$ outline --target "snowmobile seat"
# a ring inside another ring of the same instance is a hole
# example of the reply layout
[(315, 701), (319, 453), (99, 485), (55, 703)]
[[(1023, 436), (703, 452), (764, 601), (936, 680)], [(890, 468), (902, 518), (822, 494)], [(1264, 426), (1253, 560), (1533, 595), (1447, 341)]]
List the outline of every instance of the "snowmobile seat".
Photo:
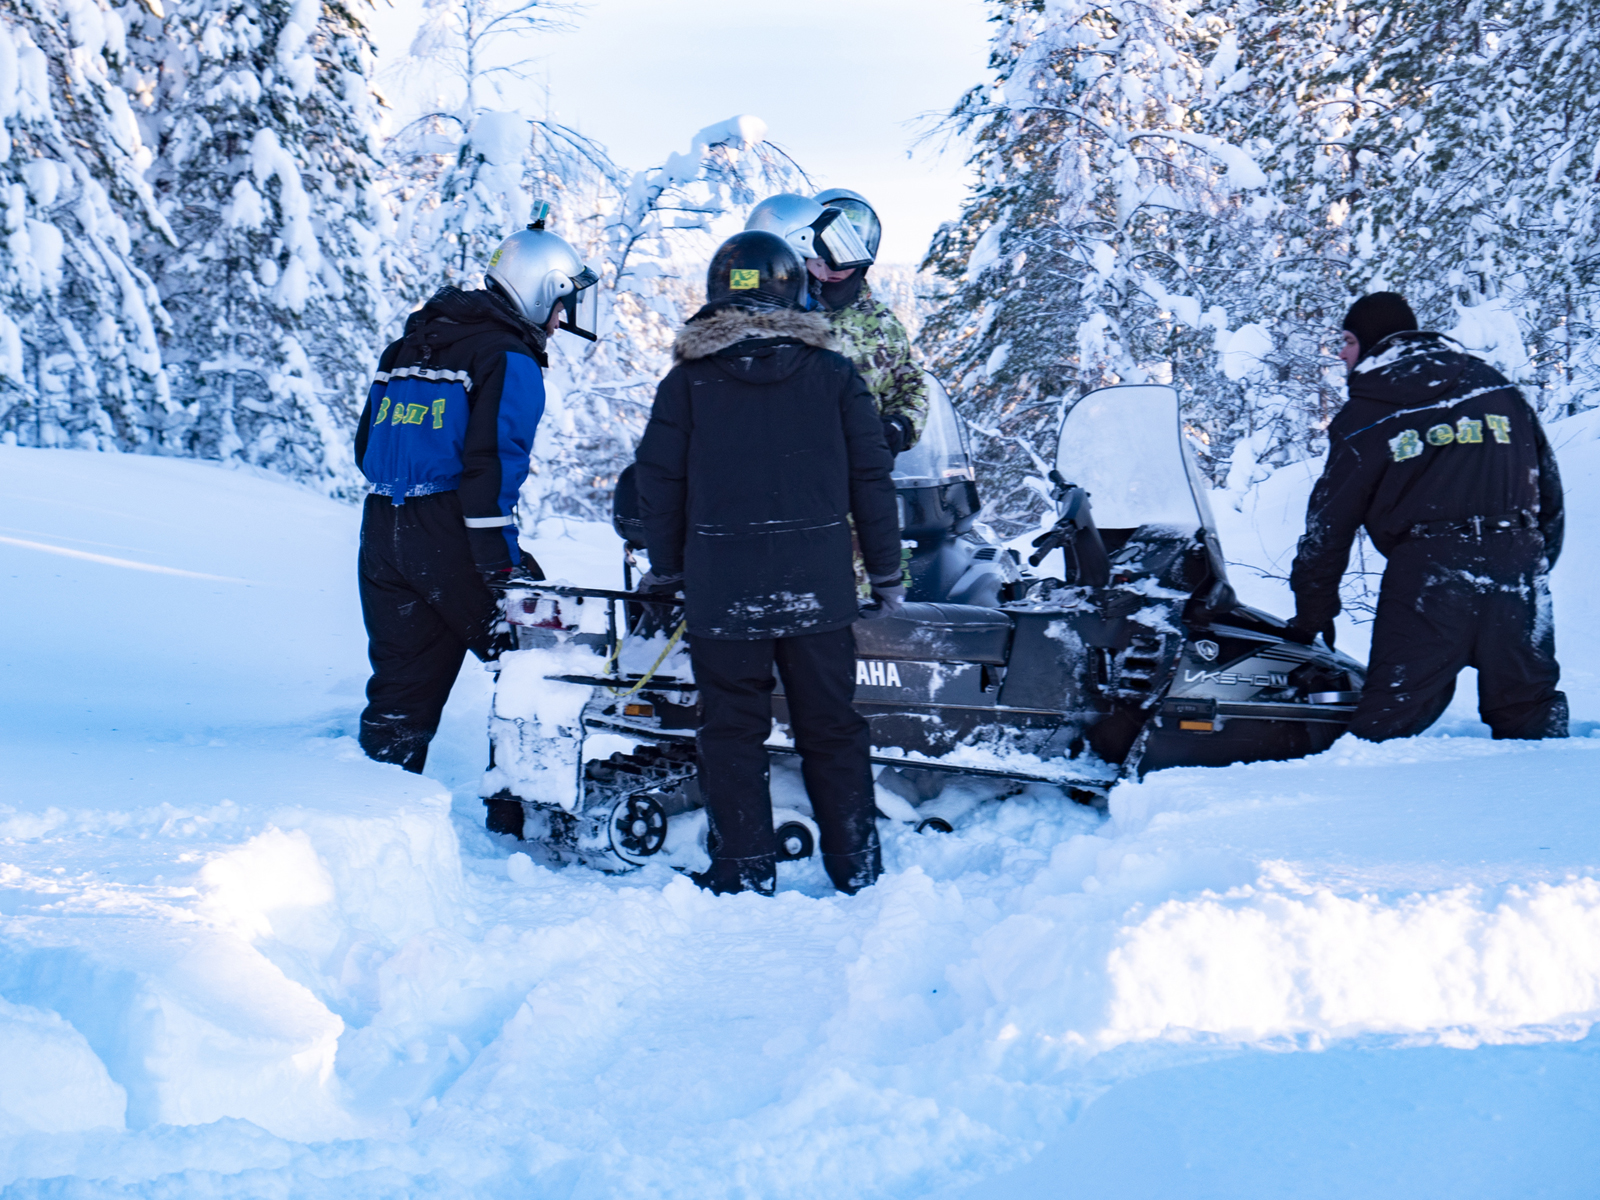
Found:
[(975, 606), (941, 603), (906, 603), (897, 615), (858, 620), (853, 627), (859, 658), (962, 662), (1005, 665), (1013, 628), (1011, 617), (1003, 611)]

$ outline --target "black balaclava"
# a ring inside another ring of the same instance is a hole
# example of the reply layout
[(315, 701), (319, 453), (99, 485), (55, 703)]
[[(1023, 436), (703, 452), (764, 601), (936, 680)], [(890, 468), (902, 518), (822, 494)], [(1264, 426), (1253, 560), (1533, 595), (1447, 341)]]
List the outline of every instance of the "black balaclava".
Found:
[(1354, 335), (1361, 346), (1358, 361), (1366, 358), (1384, 338), (1396, 333), (1419, 330), (1418, 322), (1407, 301), (1398, 292), (1387, 291), (1368, 294), (1357, 300), (1348, 310), (1342, 328)]
[(846, 279), (833, 283), (815, 281), (815, 291), (829, 311), (838, 311), (854, 303), (859, 296), (865, 281), (867, 268), (854, 268)]

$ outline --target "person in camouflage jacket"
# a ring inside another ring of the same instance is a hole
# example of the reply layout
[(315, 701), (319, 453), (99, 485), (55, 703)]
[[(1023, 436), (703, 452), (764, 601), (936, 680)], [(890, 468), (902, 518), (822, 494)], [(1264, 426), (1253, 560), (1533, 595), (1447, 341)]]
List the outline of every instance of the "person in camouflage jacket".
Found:
[[(841, 352), (852, 361), (865, 380), (877, 406), (891, 453), (899, 454), (917, 443), (926, 424), (929, 400), (925, 378), (912, 353), (910, 339), (902, 323), (887, 306), (874, 299), (865, 278), (871, 264), (846, 270), (833, 270), (822, 258), (808, 258), (807, 267), (813, 278), (811, 293), (824, 309)], [(876, 257), (881, 238), (881, 224), (873, 207), (858, 193), (837, 187), (817, 194), (816, 203), (838, 209), (855, 229), (870, 256)]]
[(910, 336), (889, 305), (874, 300), (866, 279), (866, 266), (850, 270), (829, 270), (821, 259), (810, 259), (811, 274), (833, 276), (816, 280), (811, 289), (822, 304), (841, 353), (860, 370), (883, 421), (883, 434), (895, 455), (917, 444), (928, 418), (928, 386), (910, 348)]
[[(927, 419), (928, 388), (913, 354), (907, 330), (889, 307), (875, 300), (865, 279), (866, 267), (846, 273), (826, 271), (831, 275), (848, 274), (837, 283), (820, 281), (817, 290), (842, 353), (852, 361), (866, 381), (880, 412), (891, 451), (898, 454), (914, 445), (920, 437)], [(850, 290), (856, 294), (837, 307), (830, 303), (830, 293), (842, 301)]]

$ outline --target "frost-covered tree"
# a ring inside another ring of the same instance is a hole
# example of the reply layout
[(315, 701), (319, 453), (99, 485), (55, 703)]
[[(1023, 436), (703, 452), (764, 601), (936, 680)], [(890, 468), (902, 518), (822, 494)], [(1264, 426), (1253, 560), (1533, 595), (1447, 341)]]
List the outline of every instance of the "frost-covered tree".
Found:
[(556, 202), (620, 187), (623, 178), (602, 147), (554, 119), (530, 119), (504, 106), (503, 84), (527, 79), (538, 34), (562, 26), (570, 5), (533, 0), (429, 0), (405, 61), (391, 70), (408, 93), (427, 102), (385, 145), (385, 190), (397, 215), (390, 284), (399, 297), (386, 323), (393, 332), (401, 318), (441, 285), (479, 286), (483, 263), (501, 239), (527, 223), (532, 194)]
[(1477, 0), (1469, 4), (1379, 5), (1367, 0), (1346, 12), (1345, 52), (1324, 75), (1323, 86), (1361, 92), (1367, 103), (1348, 112), (1358, 193), (1352, 197), (1351, 290), (1391, 286), (1406, 292), (1432, 325), (1452, 328), (1487, 352), (1553, 414), (1594, 404), (1600, 381), (1600, 257), (1595, 248), (1600, 162), (1600, 30), (1592, 5), (1571, 0)]
[(535, 464), (525, 499), (540, 511), (607, 518), (614, 478), (632, 459), (657, 383), (671, 366), (670, 347), (679, 327), (702, 303), (705, 267), (720, 238), (740, 228), (749, 208), (769, 194), (810, 186), (805, 175), (780, 148), (765, 140), (765, 125), (753, 116), (739, 116), (698, 131), (686, 152), (669, 154), (662, 164), (624, 177), (608, 177), (569, 162), (563, 173), (559, 158), (546, 149), (530, 172), (531, 186), (555, 200), (554, 227), (573, 243), (600, 276), (600, 338), (587, 344), (564, 335), (553, 340), (551, 392), (560, 396), (548, 409), (535, 449)]
[(123, 19), (118, 12), (92, 0), (6, 0), (0, 7), (0, 197), (4, 205), (5, 239), (0, 255), (0, 434), (21, 444), (111, 449), (171, 449), (170, 421), (174, 412), (157, 340), (165, 318), (153, 286), (134, 256), (135, 239), (170, 237), (141, 173), (150, 158), (116, 75), (127, 58)]
[(1241, 432), (1211, 369), (1230, 314), (1213, 300), (1232, 266), (1221, 246), (1262, 212), (1251, 194), (1268, 182), (1246, 152), (1208, 128), (1207, 110), (1237, 74), (1237, 50), (1224, 22), (1183, 0), (993, 0), (1000, 26), (990, 59), (996, 82), (969, 91), (951, 116), (952, 127), (970, 137), (979, 180), (958, 222), (947, 224), (935, 238), (926, 265), (954, 283), (952, 298), (928, 323), (923, 342), (980, 434), (992, 515), (1004, 521), (1023, 520), (1034, 503), (1028, 479), (1048, 449), (1065, 402), (1106, 383), (1171, 380), (1187, 394), (1189, 418), (1202, 441), (1223, 455)]
[(129, 33), (131, 89), (146, 101), (140, 117), (156, 156), (148, 174), (176, 245), (146, 237), (142, 250), (173, 323), (163, 348), (174, 394), (184, 404), (186, 449), (199, 456), (248, 462), (316, 482), (337, 493), (353, 494), (357, 484), (349, 441), (379, 332), (378, 238), (382, 222), (373, 185), (376, 102), (370, 87), (372, 49), (357, 6), (331, 0), (170, 0), (171, 8), (136, 10)]

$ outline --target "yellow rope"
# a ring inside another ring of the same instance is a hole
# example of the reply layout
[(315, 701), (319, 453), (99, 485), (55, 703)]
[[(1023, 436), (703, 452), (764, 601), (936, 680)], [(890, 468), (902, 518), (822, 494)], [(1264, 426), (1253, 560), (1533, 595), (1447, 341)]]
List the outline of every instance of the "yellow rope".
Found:
[(614, 671), (622, 649), (626, 640), (626, 631), (617, 636), (614, 648), (606, 660), (604, 668), (604, 674), (609, 677)]
[[(616, 697), (620, 700), (625, 700), (639, 692), (651, 679), (674, 648), (678, 643), (685, 629), (686, 621), (680, 621), (667, 644), (650, 668), (630, 690)], [(621, 643), (619, 639), (618, 653), (620, 653)]]

